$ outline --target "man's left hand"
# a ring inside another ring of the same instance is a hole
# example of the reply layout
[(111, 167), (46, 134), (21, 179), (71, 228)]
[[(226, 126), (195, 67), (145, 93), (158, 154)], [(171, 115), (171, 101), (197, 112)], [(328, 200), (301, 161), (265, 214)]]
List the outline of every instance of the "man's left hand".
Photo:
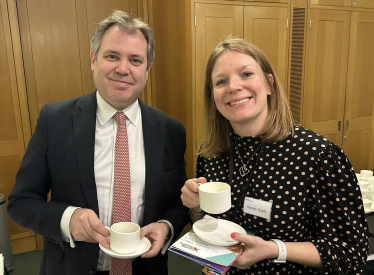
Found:
[(145, 258), (150, 258), (155, 256), (159, 253), (163, 246), (165, 242), (167, 236), (169, 235), (170, 229), (169, 225), (166, 223), (160, 222), (162, 223), (152, 223), (140, 229), (140, 239), (141, 239), (146, 236), (150, 240), (151, 244), (151, 248), (145, 253), (140, 257)]

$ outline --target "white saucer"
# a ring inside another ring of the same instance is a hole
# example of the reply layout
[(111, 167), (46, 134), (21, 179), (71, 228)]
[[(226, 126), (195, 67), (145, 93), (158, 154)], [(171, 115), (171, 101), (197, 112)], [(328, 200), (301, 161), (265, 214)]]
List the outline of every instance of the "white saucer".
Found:
[(234, 232), (246, 234), (245, 229), (233, 222), (221, 219), (201, 219), (193, 224), (193, 230), (199, 238), (209, 243), (216, 245), (224, 246), (228, 246), (233, 245), (239, 242), (234, 240), (229, 236)]
[(135, 258), (143, 254), (149, 250), (151, 245), (150, 241), (145, 237), (144, 238), (140, 240), (139, 246), (138, 250), (132, 253), (126, 254), (121, 254), (114, 251), (112, 249), (103, 247), (99, 242), (99, 245), (100, 249), (105, 253), (110, 256), (112, 257), (124, 259), (128, 259)]

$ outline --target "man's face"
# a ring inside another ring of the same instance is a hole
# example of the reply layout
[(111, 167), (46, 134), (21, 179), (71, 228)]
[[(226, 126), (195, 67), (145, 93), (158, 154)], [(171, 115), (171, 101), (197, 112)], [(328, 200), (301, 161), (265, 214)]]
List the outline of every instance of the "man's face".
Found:
[(96, 60), (95, 59), (93, 51), (90, 52), (91, 62), (91, 68), (93, 72), (95, 85), (102, 98), (117, 110), (122, 110), (129, 106), (137, 100), (144, 88), (148, 77), (147, 62), (147, 43), (144, 35), (140, 32), (133, 34), (128, 34), (121, 30), (118, 26), (114, 25), (107, 30), (104, 35), (102, 41)]

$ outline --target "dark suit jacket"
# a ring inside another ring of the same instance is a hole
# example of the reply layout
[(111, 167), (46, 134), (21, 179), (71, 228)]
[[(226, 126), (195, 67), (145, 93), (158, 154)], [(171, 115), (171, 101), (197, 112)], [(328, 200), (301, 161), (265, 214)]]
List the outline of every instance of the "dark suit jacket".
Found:
[[(61, 217), (67, 206), (75, 206), (92, 209), (99, 216), (96, 186), (94, 172), (94, 153), (96, 114), (97, 103), (96, 98), (96, 91), (91, 94), (68, 100), (44, 105), (40, 113), (35, 131), (30, 140), (16, 177), (16, 182), (9, 197), (8, 212), (10, 217), (21, 226), (28, 228), (44, 237), (43, 257), (40, 274), (55, 275), (62, 274), (71, 275), (94, 274), (97, 266), (99, 251), (99, 247), (97, 243), (76, 242), (76, 248), (71, 248), (69, 244), (62, 240), (60, 225)], [(142, 119), (145, 153), (146, 176), (145, 181), (145, 202), (144, 225), (163, 219), (170, 221), (174, 229), (174, 236), (177, 237), (188, 221), (187, 210), (182, 204), (180, 199), (181, 189), (186, 179), (184, 155), (186, 147), (185, 132), (183, 125), (174, 119), (159, 111), (139, 101), (142, 114)], [(148, 268), (152, 274), (167, 274), (167, 258), (160, 253), (157, 257), (146, 259), (140, 259)], [(47, 195), (51, 190), (51, 199), (47, 202)]]

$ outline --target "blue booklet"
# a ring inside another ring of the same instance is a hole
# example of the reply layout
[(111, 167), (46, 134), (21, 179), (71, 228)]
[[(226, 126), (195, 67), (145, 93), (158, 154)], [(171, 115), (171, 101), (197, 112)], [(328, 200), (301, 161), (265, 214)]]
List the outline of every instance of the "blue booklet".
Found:
[[(226, 272), (241, 254), (243, 250), (244, 246), (243, 244), (237, 244), (229, 246), (220, 246), (211, 244), (202, 240), (195, 234), (193, 230), (191, 230), (188, 232), (167, 249), (177, 254), (192, 260), (207, 268), (203, 268), (211, 272), (205, 274), (225, 274)], [(254, 236), (254, 232), (250, 231), (246, 233)]]

